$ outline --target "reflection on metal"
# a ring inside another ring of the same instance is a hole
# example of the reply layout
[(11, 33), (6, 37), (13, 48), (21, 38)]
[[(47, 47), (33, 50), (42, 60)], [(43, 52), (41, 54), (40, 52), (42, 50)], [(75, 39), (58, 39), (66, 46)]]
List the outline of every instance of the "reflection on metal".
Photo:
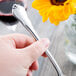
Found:
[[(14, 4), (12, 8), (12, 12), (15, 17), (19, 20), (27, 31), (33, 36), (35, 40), (39, 40), (40, 39), (33, 27), (31, 21), (30, 21), (24, 8), (24, 7), (21, 6), (17, 4)], [(57, 72), (58, 76), (64, 76), (59, 66), (52, 55), (49, 51), (48, 49), (46, 52), (46, 53), (50, 61), (54, 67)]]

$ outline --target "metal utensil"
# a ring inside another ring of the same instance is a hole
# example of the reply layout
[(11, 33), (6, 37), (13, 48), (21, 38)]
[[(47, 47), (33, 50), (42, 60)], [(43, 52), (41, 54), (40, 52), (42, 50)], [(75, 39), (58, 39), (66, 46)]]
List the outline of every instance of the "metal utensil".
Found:
[[(12, 12), (15, 17), (19, 20), (27, 31), (33, 36), (35, 40), (39, 40), (40, 39), (38, 35), (34, 29), (30, 20), (29, 19), (25, 10), (24, 7), (21, 6), (17, 4), (14, 4), (12, 8)], [(54, 67), (57, 72), (58, 76), (64, 76), (59, 66), (52, 55), (49, 51), (48, 49), (45, 53), (46, 53), (50, 61)]]

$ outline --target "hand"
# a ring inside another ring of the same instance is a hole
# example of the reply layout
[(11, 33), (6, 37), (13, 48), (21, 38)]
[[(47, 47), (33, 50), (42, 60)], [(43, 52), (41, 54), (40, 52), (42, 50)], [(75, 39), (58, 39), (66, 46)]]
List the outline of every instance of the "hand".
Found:
[(13, 35), (8, 35), (0, 37), (0, 76), (32, 76), (32, 72), (33, 70), (37, 70), (38, 68), (38, 64), (37, 60), (42, 54), (45, 58), (46, 56), (44, 53), (47, 49), (49, 45), (49, 40), (47, 39), (42, 39), (38, 41), (34, 42), (36, 41), (34, 39), (22, 34), (11, 34)]

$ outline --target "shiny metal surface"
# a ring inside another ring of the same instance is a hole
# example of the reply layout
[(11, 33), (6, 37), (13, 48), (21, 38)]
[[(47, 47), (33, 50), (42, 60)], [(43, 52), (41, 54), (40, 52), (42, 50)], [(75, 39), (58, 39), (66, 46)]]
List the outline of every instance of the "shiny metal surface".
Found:
[[(24, 27), (24, 29), (25, 27), (27, 31), (31, 33), (30, 34), (34, 37), (35, 40), (39, 40), (40, 39), (38, 35), (34, 29), (30, 20), (29, 19), (25, 10), (24, 7), (21, 6), (17, 4), (14, 4), (12, 8), (12, 12), (15, 17), (21, 22)], [(49, 51), (48, 49), (46, 52), (46, 53), (50, 61), (53, 65), (55, 69), (57, 72), (58, 76), (64, 76), (59, 66), (52, 55)]]

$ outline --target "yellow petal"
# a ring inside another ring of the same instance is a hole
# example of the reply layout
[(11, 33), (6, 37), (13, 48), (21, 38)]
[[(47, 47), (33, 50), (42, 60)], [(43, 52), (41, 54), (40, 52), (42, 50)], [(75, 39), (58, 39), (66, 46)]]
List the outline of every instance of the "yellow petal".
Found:
[(54, 25), (58, 25), (60, 21), (63, 21), (69, 18), (70, 15), (76, 13), (76, 0), (66, 0), (68, 1), (64, 2), (64, 5), (53, 5), (50, 0), (36, 0), (32, 3), (32, 7), (38, 10), (40, 14), (42, 17), (43, 22), (47, 21), (49, 17), (50, 22), (56, 24)]
[(45, 16), (42, 16), (42, 21), (44, 22), (48, 20), (48, 16), (47, 15), (43, 15)]

